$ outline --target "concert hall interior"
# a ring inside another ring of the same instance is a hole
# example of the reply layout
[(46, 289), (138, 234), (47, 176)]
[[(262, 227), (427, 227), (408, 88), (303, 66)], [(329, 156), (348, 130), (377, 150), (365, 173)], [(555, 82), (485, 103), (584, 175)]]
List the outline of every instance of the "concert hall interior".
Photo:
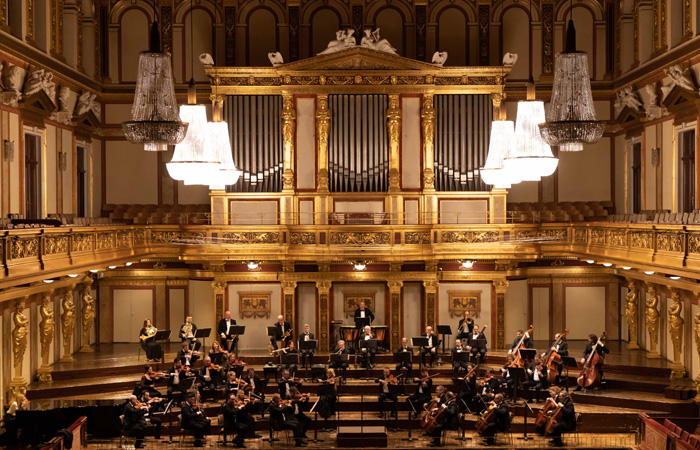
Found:
[(383, 448), (447, 447), (700, 449), (700, 164), (696, 163), (700, 121), (700, 1), (683, 0), (0, 0), (0, 447), (50, 450), (98, 448), (252, 447)]

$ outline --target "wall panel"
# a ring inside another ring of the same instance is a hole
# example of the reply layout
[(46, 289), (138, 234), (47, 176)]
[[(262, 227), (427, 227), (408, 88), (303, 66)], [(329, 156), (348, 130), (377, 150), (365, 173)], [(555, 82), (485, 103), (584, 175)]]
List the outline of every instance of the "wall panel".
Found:
[[(508, 343), (511, 336), (515, 336), (516, 330), (526, 330), (528, 327), (528, 291), (527, 280), (511, 280), (506, 293), (505, 302), (505, 341)], [(534, 331), (536, 339), (542, 339), (546, 335), (541, 332), (542, 331), (538, 329)]]
[(450, 317), (449, 312), (449, 291), (480, 291), (481, 305), (481, 311), (477, 314), (471, 315), (482, 330), (485, 324), (488, 327), (485, 333), (488, 343), (486, 348), (491, 349), (495, 347), (495, 332), (491, 318), (492, 306), (491, 283), (440, 283), (439, 288), (438, 323), (443, 324), (451, 324), (454, 332), (459, 320), (464, 316), (456, 317)]
[(121, 141), (106, 141), (106, 148), (106, 199), (106, 203), (143, 204), (156, 204), (158, 200), (158, 181), (157, 156), (156, 152), (144, 152), (143, 146)]
[[(170, 339), (170, 342), (180, 342), (179, 333), (179, 327), (184, 323), (185, 315), (185, 302), (187, 287), (176, 287), (178, 288), (168, 287), (167, 290), (167, 294), (169, 301), (169, 318), (170, 328), (172, 331)], [(193, 319), (193, 323), (197, 324), (199, 327), (206, 328), (206, 326), (199, 325)]]
[[(240, 340), (240, 346), (242, 349), (259, 350), (266, 350), (269, 344), (269, 340), (266, 327), (274, 324), (281, 313), (281, 288), (279, 284), (273, 283), (268, 283), (254, 284), (229, 284), (228, 289), (228, 304), (233, 318), (238, 322), (246, 326), (246, 333)], [(238, 292), (270, 292), (271, 306), (270, 316), (242, 319), (240, 315)], [(298, 330), (294, 330), (294, 337), (298, 335)]]
[[(585, 340), (591, 332), (599, 336), (605, 329), (605, 287), (593, 286), (564, 286), (566, 327), (570, 330), (568, 340)], [(581, 320), (584, 316), (587, 320)]]

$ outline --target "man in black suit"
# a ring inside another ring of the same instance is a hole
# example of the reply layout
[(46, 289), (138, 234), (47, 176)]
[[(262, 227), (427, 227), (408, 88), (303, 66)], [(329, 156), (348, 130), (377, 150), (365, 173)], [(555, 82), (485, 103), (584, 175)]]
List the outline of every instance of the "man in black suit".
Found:
[(414, 378), (414, 382), (417, 384), (415, 393), (407, 398), (407, 402), (411, 403), (418, 414), (424, 410), (423, 406), (430, 401), (433, 382), (431, 378), (429, 378), (428, 370), (424, 367), (420, 372), (420, 378)]
[(199, 389), (203, 394), (204, 390), (215, 391), (222, 383), (222, 377), (221, 370), (215, 368), (211, 361), (211, 357), (206, 357), (204, 360), (204, 364), (199, 370), (197, 374), (199, 377)]
[(383, 370), (383, 376), (377, 379), (379, 386), (378, 396), (378, 400), (380, 407), (379, 417), (384, 417), (384, 403), (388, 400), (393, 402), (391, 417), (397, 418), (397, 404), (398, 398), (396, 393), (391, 392), (389, 387), (391, 375), (390, 370), (391, 369), (385, 368)]
[[(335, 370), (342, 369), (342, 377), (345, 378), (347, 370), (349, 366), (347, 356), (342, 356), (340, 360), (332, 362), (330, 362), (329, 367)], [(333, 350), (333, 354), (342, 355), (349, 355), (349, 352), (345, 346), (345, 340), (340, 340), (337, 347)]]
[[(523, 332), (523, 330), (518, 330), (516, 333), (516, 337), (513, 342), (507, 354), (515, 354), (518, 350), (518, 346), (522, 339), (522, 344), (524, 348), (528, 349), (533, 347), (533, 343), (528, 333)], [(524, 334), (526, 336), (523, 338)]]
[(356, 328), (360, 329), (367, 325), (371, 325), (374, 320), (374, 315), (370, 309), (366, 308), (365, 301), (361, 301), (359, 307), (359, 308), (355, 310), (354, 317)]
[(174, 366), (170, 369), (169, 374), (168, 382), (167, 393), (168, 398), (172, 398), (174, 391), (183, 391), (180, 388), (182, 383), (184, 382), (188, 375), (186, 368), (182, 364), (181, 359), (175, 359)]
[(550, 443), (555, 446), (562, 446), (561, 434), (564, 432), (569, 432), (575, 430), (576, 426), (576, 416), (574, 404), (569, 392), (564, 391), (559, 394), (559, 401), (558, 406), (561, 406), (562, 416), (562, 420), (555, 425), (552, 434), (553, 439)]
[(426, 356), (429, 355), (430, 357), (430, 366), (432, 366), (437, 355), (437, 347), (439, 342), (437, 336), (433, 334), (433, 330), (431, 326), (426, 327), (426, 334), (424, 335), (428, 340), (428, 345), (420, 348), (420, 352), (422, 363), (425, 367), (426, 363)]
[(223, 318), (218, 323), (217, 332), (219, 336), (221, 341), (221, 345), (224, 350), (231, 352), (231, 349), (234, 348), (238, 341), (238, 337), (231, 333), (231, 328), (236, 325), (235, 319), (232, 319), (230, 311), (226, 311)]
[[(568, 343), (565, 336), (560, 333), (556, 333), (554, 337), (554, 341), (552, 344), (551, 350), (556, 351), (562, 358), (569, 355), (568, 348)], [(558, 372), (556, 382), (558, 383), (562, 373), (563, 369), (563, 363), (561, 360), (558, 364)]]
[[(284, 320), (283, 316), (279, 314), (277, 321), (274, 325), (276, 328), (276, 332), (275, 336), (271, 337), (270, 341), (274, 349), (278, 349), (277, 340), (283, 340), (283, 348), (287, 348), (289, 341), (293, 340), (292, 332), (290, 323)], [(284, 336), (286, 332), (289, 335)]]
[[(251, 432), (255, 422), (247, 411), (253, 406), (249, 403), (236, 405), (236, 394), (230, 394), (225, 402), (222, 406), (221, 410), (224, 420), (223, 427), (225, 432), (231, 434), (236, 434), (233, 442), (236, 447), (241, 448), (245, 448), (244, 441), (245, 436)], [(224, 441), (225, 443), (225, 434)]]
[(474, 326), (474, 320), (470, 317), (470, 313), (467, 309), (464, 314), (464, 318), (459, 320), (457, 339), (467, 339), (469, 334), (471, 333)]
[(135, 438), (135, 448), (142, 448), (144, 447), (143, 443), (145, 438), (147, 424), (145, 416), (146, 411), (146, 407), (137, 407), (138, 400), (136, 396), (132, 395), (129, 402), (126, 405), (124, 411), (124, 430), (131, 432)]
[[(374, 367), (375, 356), (377, 350), (376, 346), (374, 347), (365, 347), (363, 348), (360, 346), (361, 349), (362, 361), (366, 368), (370, 369)], [(374, 334), (373, 334), (369, 325), (364, 327), (364, 328), (360, 337), (360, 341), (367, 341), (376, 339)]]
[(546, 374), (546, 368), (540, 368), (539, 366), (541, 361), (539, 355), (535, 355), (534, 359), (526, 371), (527, 377), (528, 379), (522, 385), (525, 390), (531, 387), (535, 387), (535, 403), (538, 403), (539, 399), (540, 391), (547, 388), (548, 384)]
[(282, 400), (279, 394), (274, 394), (270, 406), (270, 413), (272, 428), (275, 430), (283, 430), (287, 429), (292, 430), (296, 444), (294, 445), (297, 447), (301, 447), (306, 444), (302, 441), (303, 435), (302, 424), (296, 419), (294, 412), (294, 407), (290, 405), (286, 405), (282, 404)]
[(408, 346), (408, 342), (406, 337), (402, 337), (402, 342), (400, 347), (396, 349), (396, 353), (403, 353), (407, 352), (411, 354), (411, 359), (409, 359), (409, 362), (403, 363), (396, 363), (396, 372), (406, 370), (405, 377), (408, 378), (410, 377), (412, 369), (412, 358), (413, 354), (412, 351), (412, 347)]
[(194, 337), (197, 330), (197, 326), (192, 321), (192, 316), (187, 316), (184, 323), (181, 327), (179, 332), (179, 336), (182, 342), (187, 341), (191, 348), (196, 351), (199, 351), (201, 347), (201, 343)]
[(468, 344), (466, 349), (471, 352), (472, 356), (478, 356), (477, 363), (483, 362), (487, 351), (487, 341), (484, 333), (479, 331), (479, 326), (475, 324), (468, 338)]
[(181, 350), (177, 353), (176, 359), (180, 360), (183, 366), (188, 367), (193, 367), (195, 362), (199, 359), (200, 352), (194, 351), (192, 350), (187, 342), (183, 342)]
[(441, 406), (445, 411), (444, 415), (438, 421), (438, 423), (434, 430), (429, 434), (433, 439), (430, 445), (432, 447), (437, 447), (441, 446), (441, 438), (443, 430), (457, 430), (459, 427), (459, 408), (455, 396), (452, 392), (446, 391), (444, 395), (445, 401)]
[(295, 387), (298, 389), (302, 385), (301, 382), (293, 381), (295, 380), (290, 377), (290, 373), (288, 369), (284, 369), (282, 373), (282, 377), (278, 381), (279, 394), (285, 399), (290, 399), (292, 394), (292, 388)]
[(304, 331), (300, 334), (299, 339), (299, 343), (298, 347), (300, 348), (300, 355), (302, 368), (306, 368), (308, 360), (309, 367), (311, 366), (313, 359), (314, 354), (313, 350), (301, 349), (301, 342), (306, 342), (314, 339), (314, 334), (310, 332), (310, 327), (307, 323), (304, 327)]
[(495, 395), (493, 403), (494, 405), (494, 420), (487, 425), (486, 429), (481, 434), (485, 439), (484, 445), (492, 445), (496, 442), (494, 437), (497, 432), (507, 432), (510, 427), (510, 412), (507, 404), (503, 400), (503, 395), (499, 393)]
[(457, 361), (456, 354), (469, 353), (463, 345), (461, 339), (456, 339), (455, 346), (452, 350), (452, 365), (455, 377), (464, 375), (468, 365), (468, 361)]
[(199, 407), (195, 408), (195, 394), (191, 391), (186, 398), (186, 402), (182, 405), (181, 414), (182, 418), (181, 425), (183, 429), (193, 431), (195, 438), (194, 447), (204, 447), (203, 442), (204, 436), (210, 434), (210, 421)]

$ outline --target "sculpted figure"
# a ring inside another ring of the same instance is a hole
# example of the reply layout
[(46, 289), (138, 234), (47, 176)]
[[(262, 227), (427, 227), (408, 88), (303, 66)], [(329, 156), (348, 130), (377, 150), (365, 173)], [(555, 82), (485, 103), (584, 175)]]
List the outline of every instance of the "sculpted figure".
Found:
[(648, 104), (645, 109), (646, 111), (646, 118), (649, 120), (654, 120), (659, 118), (668, 114), (667, 108), (659, 104), (657, 92), (656, 87), (656, 83), (653, 83), (645, 86), (645, 91), (649, 98)]
[(629, 282), (628, 288), (628, 292), (626, 296), (626, 315), (629, 331), (629, 347), (637, 347), (637, 328), (638, 306), (637, 302), (638, 294), (637, 288), (633, 282)]
[(656, 352), (657, 345), (659, 337), (659, 322), (660, 314), (658, 310), (658, 298), (654, 285), (649, 285), (648, 290), (649, 296), (646, 301), (646, 311), (645, 318), (650, 340), (650, 346), (652, 353)]
[(669, 314), (669, 329), (673, 346), (674, 356), (674, 362), (681, 362), (682, 340), (682, 336), (684, 320), (681, 316), (682, 306), (680, 295), (677, 291), (672, 291), (672, 299), (673, 303), (668, 312)]
[(44, 69), (38, 68), (31, 72), (25, 84), (24, 92), (25, 96), (29, 96), (34, 94), (38, 92), (43, 89), (44, 81)]
[(348, 48), (352, 47), (356, 45), (355, 39), (356, 38), (352, 37), (354, 33), (354, 29), (348, 29), (344, 30), (336, 30), (336, 39), (329, 42), (326, 49), (317, 54), (319, 55), (328, 54), (344, 50)]
[(85, 91), (79, 96), (76, 108), (75, 109), (75, 115), (80, 116), (88, 112), (92, 107), (92, 105), (96, 97), (96, 95), (88, 91)]
[(15, 374), (16, 377), (21, 377), (23, 360), (27, 345), (27, 338), (29, 321), (28, 317), (23, 313), (26, 305), (26, 298), (22, 298), (15, 301), (15, 309), (13, 313), (13, 318), (14, 328), (11, 333), (13, 349)]
[(435, 65), (443, 66), (447, 59), (448, 55), (449, 54), (445, 51), (446, 52), (442, 52), (436, 51), (438, 52), (435, 52), (432, 58), (432, 63), (437, 64)]
[(41, 353), (44, 364), (48, 364), (48, 360), (51, 342), (52, 342), (55, 329), (55, 315), (53, 310), (50, 306), (52, 291), (42, 293), (42, 304), (39, 310), (42, 319), (40, 323)]
[(676, 85), (684, 89), (693, 92), (696, 90), (695, 84), (689, 73), (689, 69), (685, 69), (679, 64), (667, 68), (663, 71), (672, 79), (669, 84), (661, 87), (661, 89), (664, 99)]
[(274, 67), (278, 66), (284, 63), (282, 55), (280, 52), (270, 52), (269, 54), (268, 52), (268, 57), (271, 63)]
[(62, 303), (63, 313), (61, 316), (64, 351), (64, 355), (70, 356), (72, 352), (71, 349), (71, 341), (75, 324), (75, 307), (73, 299), (73, 290), (68, 289), (63, 293)]
[(83, 348), (89, 347), (90, 339), (90, 333), (95, 316), (94, 300), (90, 294), (90, 285), (84, 285), (82, 291), (82, 321), (83, 339), (82, 344)]

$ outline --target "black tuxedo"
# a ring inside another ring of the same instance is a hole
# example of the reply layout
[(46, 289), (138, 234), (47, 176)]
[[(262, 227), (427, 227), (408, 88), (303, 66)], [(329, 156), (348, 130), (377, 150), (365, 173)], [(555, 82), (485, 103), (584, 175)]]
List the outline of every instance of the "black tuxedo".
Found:
[[(349, 364), (347, 357), (348, 356), (344, 356), (340, 361), (330, 362), (329, 367), (335, 369), (335, 370), (339, 369), (343, 369), (343, 377), (345, 377), (345, 373), (348, 368)], [(344, 348), (339, 354), (339, 349), (335, 348), (332, 354), (349, 355), (349, 352), (347, 348)]]
[(274, 430), (283, 430), (288, 429), (292, 431), (298, 447), (301, 443), (304, 432), (303, 434), (303, 427), (294, 414), (294, 406), (283, 406), (277, 405), (273, 402), (270, 407), (270, 415), (271, 425)]
[(206, 389), (210, 390), (214, 390), (222, 383), (221, 370), (216, 370), (210, 366), (209, 369), (209, 380), (205, 379), (207, 368), (206, 366), (202, 366), (197, 373), (200, 379), (200, 384), (199, 386), (200, 392)]
[(235, 407), (228, 402), (225, 402), (222, 406), (221, 412), (224, 419), (223, 428), (226, 433), (236, 434), (234, 442), (240, 443), (242, 444), (246, 435), (253, 431), (255, 423), (250, 413), (251, 404), (239, 408)]
[(452, 366), (454, 371), (457, 372), (461, 369), (467, 371), (468, 361), (456, 361), (455, 355), (459, 353), (469, 353), (463, 345), (461, 348), (454, 347), (452, 350)]
[(295, 382), (291, 379), (286, 379), (282, 376), (277, 382), (280, 396), (284, 399), (289, 397), (286, 392), (293, 387), (297, 387), (297, 388), (301, 387), (301, 383)]
[(488, 424), (487, 428), (482, 433), (481, 435), (492, 439), (496, 432), (505, 432), (509, 430), (510, 426), (510, 412), (508, 407), (504, 401), (494, 408), (494, 420)]
[[(475, 337), (473, 332), (469, 334), (468, 341), (468, 346), (470, 346), (472, 355), (479, 356), (479, 362), (483, 362), (485, 355), (487, 351), (487, 340), (485, 335), (481, 332), (478, 333), (477, 337)], [(479, 342), (483, 339), (483, 343)]]
[(396, 349), (396, 353), (408, 352), (411, 354), (411, 358), (408, 363), (396, 363), (396, 371), (401, 371), (404, 367), (406, 370), (406, 377), (410, 377), (412, 369), (412, 359), (413, 353), (412, 347), (408, 346), (405, 347), (401, 346)]
[(309, 332), (310, 333), (303, 333), (299, 335), (299, 343), (298, 348), (300, 348), (300, 355), (302, 367), (306, 367), (308, 360), (308, 364), (311, 365), (313, 358), (314, 350), (307, 350), (301, 349), (301, 342), (305, 342), (308, 335), (308, 340), (314, 340), (315, 338), (313, 333)]
[[(285, 321), (281, 325), (279, 322), (275, 322), (274, 326), (276, 327), (276, 331), (275, 336), (270, 339), (271, 343), (275, 349), (278, 349), (276, 340), (283, 340), (283, 347), (287, 347), (289, 342), (294, 338), (291, 332), (291, 326), (289, 322)], [(289, 331), (290, 333), (288, 336), (283, 338), (284, 333)]]
[(378, 395), (378, 400), (380, 404), (380, 416), (383, 416), (384, 412), (384, 404), (387, 400), (391, 400), (393, 403), (391, 416), (397, 416), (397, 404), (398, 398), (396, 394), (391, 392), (390, 391), (389, 383), (383, 383), (382, 381), (387, 379), (382, 375), (377, 381), (379, 386)]
[(147, 425), (145, 417), (145, 409), (137, 408), (130, 402), (128, 402), (125, 407), (124, 412), (124, 422), (123, 426), (124, 430), (131, 432), (134, 436), (136, 440), (135, 447), (141, 447), (146, 433), (146, 429)]
[(210, 434), (210, 422), (199, 407), (195, 410), (188, 402), (182, 404), (181, 413), (181, 425), (183, 429), (193, 431), (195, 438), (195, 445), (200, 444), (204, 436)]
[(361, 311), (363, 311), (359, 308), (355, 310), (354, 317), (356, 328), (361, 328), (366, 325), (370, 325), (374, 321), (375, 317), (372, 311), (368, 308), (364, 308), (365, 317), (364, 321), (361, 317)]
[[(187, 357), (185, 352), (181, 349), (178, 353), (176, 357), (176, 358), (180, 360), (183, 366), (187, 366)], [(198, 356), (191, 354), (189, 361), (189, 366), (193, 368), (194, 364), (199, 358)]]
[[(217, 337), (220, 341), (223, 349), (230, 352), (232, 348), (236, 345), (238, 339), (237, 335), (234, 339), (230, 329), (237, 324), (234, 318), (230, 319), (229, 325), (224, 317), (219, 322), (217, 328)], [(225, 339), (221, 337), (223, 333), (225, 335)]]
[(540, 391), (547, 388), (548, 384), (547, 380), (546, 369), (541, 371), (540, 371), (538, 367), (538, 363), (532, 362), (528, 368), (527, 372), (528, 380), (523, 383), (523, 388), (535, 387), (535, 399), (538, 400), (539, 398)]
[[(528, 349), (533, 347), (533, 343), (530, 337), (525, 337), (522, 341), (524, 348)], [(513, 352), (517, 351), (518, 344), (520, 343), (521, 339), (522, 338), (515, 338), (510, 348)]]
[(463, 323), (464, 325), (465, 320), (464, 318), (460, 319), (460, 320), (458, 324), (458, 329), (459, 331), (457, 335), (457, 339), (463, 339), (469, 336), (467, 335), (472, 332), (474, 325), (474, 320), (470, 317), (467, 321), (467, 331), (465, 332), (463, 328)]
[[(437, 348), (439, 341), (438, 337), (434, 334), (432, 334), (430, 339), (428, 345), (420, 348), (420, 352), (422, 364), (426, 366), (425, 359), (426, 355), (430, 355), (430, 365), (432, 366), (437, 355)], [(426, 334), (423, 336), (427, 338), (430, 336)], [(432, 350), (435, 349), (435, 351)]]
[(575, 430), (576, 426), (576, 417), (574, 404), (573, 399), (569, 398), (562, 404), (565, 405), (561, 408), (562, 414), (562, 420), (555, 425), (553, 430), (552, 435), (555, 439), (560, 439), (562, 432), (566, 432)]

